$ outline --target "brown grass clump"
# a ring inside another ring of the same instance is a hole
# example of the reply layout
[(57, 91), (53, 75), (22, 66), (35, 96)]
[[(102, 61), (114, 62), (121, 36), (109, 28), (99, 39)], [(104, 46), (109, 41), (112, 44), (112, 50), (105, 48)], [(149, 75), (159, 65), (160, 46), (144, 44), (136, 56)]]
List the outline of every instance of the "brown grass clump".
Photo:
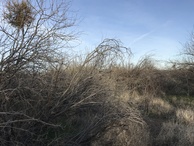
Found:
[(164, 99), (160, 98), (152, 98), (149, 102), (149, 113), (152, 114), (159, 116), (164, 116), (168, 117), (174, 110), (174, 107), (166, 101)]
[(187, 124), (194, 124), (194, 110), (190, 108), (186, 108), (184, 109), (177, 109), (176, 112), (176, 119), (180, 122)]
[(133, 94), (128, 97), (131, 102), (132, 100), (134, 104), (135, 103), (138, 108), (143, 112), (141, 113), (147, 114), (151, 116), (155, 116), (157, 117), (164, 116), (169, 117), (174, 111), (174, 106), (169, 103), (168, 101), (163, 98), (157, 97), (152, 96), (154, 95), (140, 95), (136, 93), (138, 92), (134, 92)]

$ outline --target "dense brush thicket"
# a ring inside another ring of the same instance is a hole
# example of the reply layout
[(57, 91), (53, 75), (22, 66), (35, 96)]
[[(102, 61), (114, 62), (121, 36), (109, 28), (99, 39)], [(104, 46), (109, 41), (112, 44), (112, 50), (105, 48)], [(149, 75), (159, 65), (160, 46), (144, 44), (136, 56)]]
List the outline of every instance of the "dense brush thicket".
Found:
[[(171, 101), (173, 105), (162, 99), (173, 95), (184, 96), (194, 96), (194, 90), (193, 86), (194, 82), (192, 68), (181, 64), (177, 67), (166, 69), (159, 69), (155, 67), (155, 62), (148, 57), (139, 61), (136, 65), (132, 65), (130, 61), (131, 53), (130, 49), (123, 47), (120, 41), (113, 39), (106, 39), (99, 44), (94, 50), (86, 55), (69, 59), (67, 53), (60, 50), (69, 47), (68, 43), (75, 38), (74, 33), (67, 30), (74, 25), (74, 21), (67, 19), (67, 14), (68, 6), (64, 3), (52, 3), (51, 7), (44, 4), (42, 0), (32, 0), (31, 3), (26, 0), (9, 2), (5, 6), (5, 10), (2, 16), (5, 22), (0, 24), (0, 123), (0, 145), (4, 146), (21, 145), (39, 145), (44, 146), (51, 145), (66, 145), (101, 146), (105, 145), (122, 146), (142, 146), (155, 144), (156, 145), (163, 145), (169, 142), (173, 145), (176, 129), (184, 131), (183, 135), (180, 131), (178, 136), (184, 138), (177, 142), (180, 145), (186, 142), (193, 145), (192, 136), (188, 136), (184, 133), (192, 133), (192, 129), (186, 128), (185, 123), (189, 123), (192, 127), (193, 118), (193, 112), (192, 108), (178, 109), (174, 105), (178, 105), (177, 101), (173, 99)], [(151, 118), (159, 116), (159, 124), (160, 129), (156, 129), (153, 136), (152, 127), (149, 126), (154, 122)], [(175, 123), (164, 121), (169, 119), (175, 121)], [(172, 130), (174, 134), (169, 134)], [(165, 126), (170, 127), (166, 130)]]
[[(110, 79), (105, 80), (106, 73), (100, 72), (96, 65), (96, 57), (94, 56), (90, 62), (84, 60), (84, 64), (76, 64), (72, 65), (69, 62), (68, 66), (60, 64), (54, 68), (50, 67), (42, 68), (41, 71), (35, 71), (26, 69), (18, 70), (17, 73), (12, 74), (12, 72), (7, 71), (1, 78), (1, 110), (0, 129), (1, 145), (82, 145), (91, 145), (91, 143), (96, 144), (103, 141), (105, 146), (107, 144), (107, 131), (110, 131), (113, 127), (117, 127), (116, 131), (124, 134), (127, 145), (131, 141), (135, 146), (137, 142), (141, 145), (148, 141), (149, 137), (146, 133), (147, 133), (146, 125), (137, 109), (130, 105), (119, 100), (116, 95), (113, 87), (108, 87)], [(139, 141), (138, 137), (132, 138), (130, 137), (118, 127), (129, 125), (123, 130), (130, 132), (134, 132), (145, 140)], [(117, 136), (115, 135), (108, 140), (113, 142), (112, 138)], [(112, 135), (114, 133), (112, 130), (108, 135)], [(97, 64), (98, 68), (100, 64)], [(89, 64), (92, 62), (93, 65)]]

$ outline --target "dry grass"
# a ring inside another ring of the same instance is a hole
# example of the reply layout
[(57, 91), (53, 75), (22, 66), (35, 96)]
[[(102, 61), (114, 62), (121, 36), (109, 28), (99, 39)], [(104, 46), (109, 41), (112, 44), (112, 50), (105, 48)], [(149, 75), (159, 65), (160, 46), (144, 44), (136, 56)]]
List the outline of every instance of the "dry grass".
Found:
[(105, 146), (109, 145), (114, 146), (138, 146), (136, 145), (141, 146), (149, 145), (150, 141), (149, 132), (147, 128), (143, 126), (136, 123), (137, 124), (135, 124), (129, 120), (124, 120), (126, 121), (122, 120), (117, 124), (113, 125), (112, 124), (110, 129), (107, 129), (103, 136), (99, 140), (94, 142), (92, 145), (95, 146)]
[(101, 145), (104, 146), (108, 145), (115, 146), (134, 146), (138, 145), (140, 146), (149, 145), (150, 143), (150, 139), (149, 130), (147, 126), (147, 125), (142, 118), (140, 113), (137, 109), (133, 108), (128, 108), (130, 107), (128, 103), (127, 103), (122, 100), (120, 102), (118, 99), (117, 104), (117, 108), (121, 113), (125, 113), (125, 116), (122, 118), (109, 125), (102, 134), (103, 135), (100, 135), (98, 139), (92, 143), (93, 146), (97, 146)]
[(194, 145), (194, 130), (193, 125), (186, 124), (182, 124), (173, 122), (169, 122), (167, 123), (163, 123), (160, 133), (156, 139), (155, 146), (176, 146), (186, 146), (184, 145), (190, 146)]
[(189, 124), (194, 124), (194, 110), (190, 108), (187, 108), (183, 109), (177, 109), (176, 112), (176, 117), (177, 121), (182, 123)]
[(151, 98), (153, 99), (149, 101), (149, 106), (148, 104), (149, 108), (149, 113), (154, 114), (160, 116), (165, 116), (163, 115), (169, 116), (169, 114), (170, 114), (174, 111), (174, 107), (169, 103), (163, 99), (161, 98)]
[(129, 93), (128, 97), (127, 95), (123, 96), (127, 98), (124, 99), (127, 99), (136, 104), (139, 108), (144, 113), (157, 116), (169, 116), (174, 110), (174, 106), (172, 105), (167, 101), (163, 98), (158, 97), (154, 97), (151, 95), (142, 95), (144, 96), (137, 94), (139, 93), (135, 92), (131, 95)]

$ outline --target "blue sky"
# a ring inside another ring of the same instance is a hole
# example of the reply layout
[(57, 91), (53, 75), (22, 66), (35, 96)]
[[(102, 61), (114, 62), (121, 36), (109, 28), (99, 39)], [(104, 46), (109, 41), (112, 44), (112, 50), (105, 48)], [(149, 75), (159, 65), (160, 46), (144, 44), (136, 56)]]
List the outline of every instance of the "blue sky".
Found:
[(136, 59), (146, 54), (153, 54), (155, 59), (162, 60), (166, 60), (176, 58), (182, 48), (184, 43), (189, 40), (191, 32), (193, 31), (194, 21), (194, 1), (192, 0), (125, 0), (73, 0), (71, 4), (71, 10), (76, 11), (78, 18), (78, 29), (83, 32), (79, 37), (81, 44), (77, 49), (91, 49), (98, 45), (104, 38), (113, 38), (120, 39), (126, 47), (130, 47)]

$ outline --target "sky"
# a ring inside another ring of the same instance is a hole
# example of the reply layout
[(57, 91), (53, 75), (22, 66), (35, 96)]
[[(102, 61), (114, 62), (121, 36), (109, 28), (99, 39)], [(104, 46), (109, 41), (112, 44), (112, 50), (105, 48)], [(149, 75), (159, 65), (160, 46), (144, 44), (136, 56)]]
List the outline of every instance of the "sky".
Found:
[(83, 33), (79, 36), (80, 44), (77, 49), (85, 50), (93, 48), (97, 46), (103, 39), (107, 38), (111, 38), (118, 39), (122, 42), (124, 46), (131, 48), (134, 55), (134, 59), (137, 60), (145, 55), (153, 55), (154, 58), (158, 60), (166, 60), (173, 59), (178, 57), (186, 42), (190, 39), (194, 24), (194, 1), (192, 0), (125, 0), (73, 0), (71, 4), (71, 10), (75, 11), (78, 19), (78, 28)]

